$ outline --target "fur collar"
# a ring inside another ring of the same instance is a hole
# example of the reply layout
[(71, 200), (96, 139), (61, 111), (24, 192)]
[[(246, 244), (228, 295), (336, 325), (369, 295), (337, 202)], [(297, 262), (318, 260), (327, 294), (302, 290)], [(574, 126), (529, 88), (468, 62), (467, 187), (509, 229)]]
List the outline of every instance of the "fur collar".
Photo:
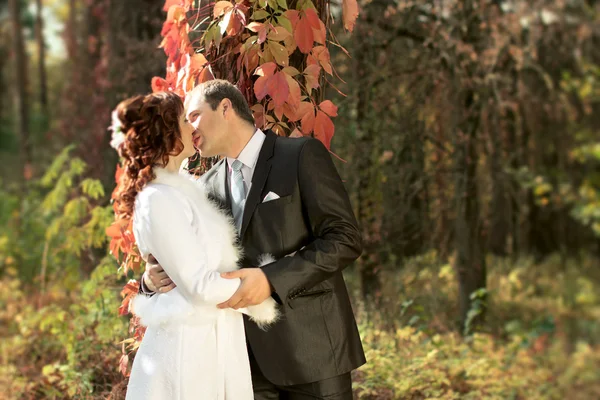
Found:
[(188, 173), (184, 170), (182, 170), (178, 173), (174, 173), (169, 171), (162, 167), (153, 166), (153, 171), (156, 177), (151, 183), (158, 183), (183, 189), (187, 188), (192, 187), (200, 188), (203, 192), (206, 192), (206, 188), (204, 184), (199, 180), (199, 178)]

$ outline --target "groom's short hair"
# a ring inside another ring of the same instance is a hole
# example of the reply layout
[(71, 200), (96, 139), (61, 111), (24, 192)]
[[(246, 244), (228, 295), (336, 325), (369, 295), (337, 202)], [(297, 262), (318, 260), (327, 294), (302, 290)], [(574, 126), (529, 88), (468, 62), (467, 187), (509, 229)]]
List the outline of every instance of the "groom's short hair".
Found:
[(252, 112), (248, 104), (241, 91), (234, 85), (226, 80), (219, 79), (215, 79), (203, 83), (192, 90), (192, 97), (200, 96), (205, 102), (209, 104), (212, 110), (216, 110), (221, 101), (226, 98), (230, 100), (233, 108), (239, 117), (251, 124), (253, 127), (255, 123)]

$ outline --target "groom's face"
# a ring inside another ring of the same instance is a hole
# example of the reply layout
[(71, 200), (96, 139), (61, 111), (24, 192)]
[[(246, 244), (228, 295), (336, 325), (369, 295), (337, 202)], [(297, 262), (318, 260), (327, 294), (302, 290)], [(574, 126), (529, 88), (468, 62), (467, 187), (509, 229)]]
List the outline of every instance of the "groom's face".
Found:
[(187, 113), (188, 119), (192, 124), (196, 130), (194, 145), (199, 150), (201, 157), (211, 157), (224, 154), (225, 149), (224, 147), (226, 134), (226, 123), (222, 107), (220, 103), (215, 110), (206, 102), (202, 99), (193, 99), (196, 101), (191, 101)]

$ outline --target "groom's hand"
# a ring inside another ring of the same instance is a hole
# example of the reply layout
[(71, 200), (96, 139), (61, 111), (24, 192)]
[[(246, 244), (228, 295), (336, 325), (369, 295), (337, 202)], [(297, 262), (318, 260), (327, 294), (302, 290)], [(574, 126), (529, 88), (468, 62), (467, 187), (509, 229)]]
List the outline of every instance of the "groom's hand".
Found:
[(149, 254), (148, 261), (146, 264), (146, 268), (145, 272), (143, 276), (144, 282), (147, 288), (154, 292), (161, 293), (165, 293), (171, 290), (177, 286), (172, 281), (164, 270), (160, 265), (154, 256), (150, 255)]
[(239, 309), (247, 306), (260, 304), (270, 296), (272, 292), (271, 286), (264, 272), (259, 268), (244, 268), (239, 270), (220, 274), (223, 278), (230, 279), (241, 278), (241, 283), (238, 289), (229, 300), (217, 305), (220, 309), (228, 308)]

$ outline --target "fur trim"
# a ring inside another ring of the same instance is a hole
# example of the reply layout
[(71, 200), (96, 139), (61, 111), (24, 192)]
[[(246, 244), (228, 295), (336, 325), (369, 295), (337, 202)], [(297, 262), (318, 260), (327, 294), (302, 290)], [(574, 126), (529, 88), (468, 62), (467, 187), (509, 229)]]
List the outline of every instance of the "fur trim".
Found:
[[(251, 320), (257, 324), (259, 328), (266, 331), (268, 328), (279, 320), (281, 315), (277, 304), (273, 298), (269, 297), (260, 304), (246, 307), (248, 308), (248, 314)], [(259, 268), (276, 261), (274, 257), (270, 254), (266, 253), (260, 255), (257, 260)]]
[(171, 292), (169, 293), (155, 295), (151, 297), (144, 294), (139, 294), (134, 297), (131, 303), (131, 311), (140, 318), (140, 321), (143, 326), (152, 326), (179, 321), (189, 321), (194, 313), (194, 309), (192, 305), (186, 301), (182, 299), (180, 294)]
[(259, 328), (265, 331), (272, 325), (277, 322), (280, 318), (280, 312), (275, 301), (272, 297), (268, 297), (268, 298), (258, 305), (248, 306), (248, 315), (251, 320), (257, 324)]
[(259, 268), (260, 267), (261, 267), (274, 262), (276, 261), (274, 257), (270, 254), (269, 253), (265, 253), (260, 255), (257, 260)]

